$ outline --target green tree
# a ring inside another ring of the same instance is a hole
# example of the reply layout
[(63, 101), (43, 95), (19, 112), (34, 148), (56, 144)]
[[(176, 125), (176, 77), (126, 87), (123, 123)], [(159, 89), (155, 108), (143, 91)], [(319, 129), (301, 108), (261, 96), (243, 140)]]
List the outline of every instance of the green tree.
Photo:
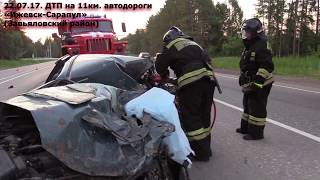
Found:
[(243, 21), (243, 12), (239, 5), (237, 0), (229, 0), (229, 3), (231, 7), (229, 11), (230, 11), (230, 15), (228, 21), (228, 30), (227, 28), (228, 35), (229, 37), (229, 35), (233, 37), (237, 36), (237, 35), (241, 28)]
[(45, 57), (46, 53), (46, 49), (44, 45), (41, 43), (41, 39), (40, 39), (34, 43), (34, 52), (33, 50), (34, 54), (34, 57)]
[(223, 44), (223, 49), (222, 54), (228, 56), (236, 56), (240, 54), (242, 49), (243, 48), (242, 43), (239, 39), (239, 32), (240, 32), (243, 21), (243, 12), (239, 5), (237, 0), (229, 0), (230, 9), (226, 9), (227, 13), (226, 12), (227, 16), (223, 17), (222, 18), (222, 19), (226, 19), (226, 23), (223, 23), (224, 27), (225, 41)]
[(317, 37), (316, 36), (316, 32), (313, 31), (312, 26), (316, 21), (315, 20), (313, 14), (314, 8), (313, 8), (315, 4), (313, 0), (302, 0), (299, 10), (299, 23), (300, 27), (298, 33), (299, 33), (298, 38), (298, 55), (303, 54), (309, 53), (313, 51), (313, 47), (316, 45), (316, 41)]
[[(160, 11), (160, 12), (155, 15), (150, 17), (147, 23), (145, 30), (137, 30), (135, 34), (130, 34), (127, 38), (123, 38), (129, 42), (128, 48), (129, 52), (137, 54), (142, 51), (147, 51), (153, 54), (161, 50), (162, 46), (162, 42), (163, 34), (172, 26), (177, 26), (179, 27), (188, 34), (193, 35), (192, 26), (193, 20), (189, 18), (193, 15), (190, 14), (190, 7), (189, 0), (168, 0), (164, 6)], [(177, 7), (179, 7), (179, 11), (177, 11)]]
[(319, 33), (320, 29), (319, 31), (320, 23), (320, 0), (317, 0), (317, 6), (313, 6), (315, 7), (316, 14), (317, 12), (316, 19), (316, 39), (315, 50), (318, 51), (318, 47), (320, 43), (319, 44), (320, 38), (320, 31)]
[[(9, 27), (4, 27), (4, 20), (3, 13), (1, 13), (0, 16), (0, 59), (15, 59), (23, 57), (31, 57), (32, 53), (33, 45), (32, 40), (25, 35), (25, 33), (18, 28), (14, 27), (8, 28)], [(13, 18), (10, 20), (15, 21), (19, 21), (19, 19), (17, 18)], [(15, 0), (10, 0), (7, 2), (14, 3), (15, 3)], [(9, 11), (18, 11), (18, 9), (12, 9)]]
[(43, 48), (45, 52), (45, 56), (48, 57), (56, 58), (61, 57), (62, 54), (61, 49), (60, 43), (58, 39), (54, 39), (50, 37), (47, 37), (45, 40), (44, 44), (42, 48)]
[[(272, 49), (274, 54), (281, 56), (290, 54), (295, 55), (303, 55), (309, 53), (313, 50), (317, 43), (317, 38), (316, 31), (314, 31), (315, 17), (314, 15), (316, 2), (315, 0), (293, 0), (289, 3), (285, 0), (259, 0), (257, 6), (257, 17), (260, 17), (264, 23), (267, 27), (267, 32)], [(287, 42), (289, 43), (282, 43)]]

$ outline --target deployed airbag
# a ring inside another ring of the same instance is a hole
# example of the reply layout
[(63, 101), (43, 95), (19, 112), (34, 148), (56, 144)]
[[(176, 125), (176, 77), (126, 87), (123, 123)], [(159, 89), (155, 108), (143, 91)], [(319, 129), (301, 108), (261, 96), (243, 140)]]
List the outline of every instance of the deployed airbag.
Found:
[(170, 135), (163, 140), (168, 145), (169, 153), (173, 155), (171, 158), (178, 163), (183, 164), (186, 160), (191, 164), (191, 160), (187, 157), (190, 153), (194, 154), (191, 148), (188, 140), (186, 136), (181, 127), (177, 110), (174, 103), (174, 96), (168, 92), (162, 89), (158, 88), (153, 88), (140, 96), (132, 100), (125, 105), (125, 109), (126, 113), (130, 116), (135, 116), (141, 118), (144, 113), (148, 113), (154, 118), (160, 121), (170, 122), (170, 123), (174, 124), (175, 128), (175, 132)]

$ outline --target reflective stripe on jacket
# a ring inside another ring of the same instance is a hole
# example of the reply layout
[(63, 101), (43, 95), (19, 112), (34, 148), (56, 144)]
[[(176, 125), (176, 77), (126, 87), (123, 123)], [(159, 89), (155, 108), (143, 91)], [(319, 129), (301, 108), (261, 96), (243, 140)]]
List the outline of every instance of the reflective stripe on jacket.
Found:
[[(196, 81), (204, 77), (208, 77), (212, 80), (213, 80), (214, 72), (205, 67), (202, 68), (187, 72), (181, 75), (178, 79), (178, 87), (180, 88), (186, 85)], [(201, 47), (195, 42), (191, 40), (183, 38), (177, 38), (169, 43), (169, 44), (165, 47), (169, 49), (173, 47), (174, 46), (178, 52), (189, 46), (198, 46), (203, 51), (202, 47)], [(204, 65), (204, 61), (199, 63), (203, 63)], [(199, 57), (202, 58), (204, 57)]]

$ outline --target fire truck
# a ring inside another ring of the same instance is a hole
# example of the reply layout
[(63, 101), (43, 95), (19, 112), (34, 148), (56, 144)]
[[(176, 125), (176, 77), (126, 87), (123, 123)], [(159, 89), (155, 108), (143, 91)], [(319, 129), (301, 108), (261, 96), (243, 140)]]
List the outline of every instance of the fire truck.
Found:
[[(112, 20), (105, 17), (104, 18), (95, 16), (97, 17), (86, 17), (74, 19), (66, 20), (63, 26), (58, 26), (58, 33), (52, 33), (53, 38), (58, 38), (61, 42), (62, 55), (71, 54), (69, 55), (80, 54), (123, 54), (125, 53), (128, 42), (124, 41), (118, 41), (118, 38), (114, 30)], [(122, 31), (126, 33), (126, 28), (125, 23), (122, 23)], [(95, 25), (86, 26), (83, 24), (93, 24)], [(82, 24), (81, 26), (78, 24)]]

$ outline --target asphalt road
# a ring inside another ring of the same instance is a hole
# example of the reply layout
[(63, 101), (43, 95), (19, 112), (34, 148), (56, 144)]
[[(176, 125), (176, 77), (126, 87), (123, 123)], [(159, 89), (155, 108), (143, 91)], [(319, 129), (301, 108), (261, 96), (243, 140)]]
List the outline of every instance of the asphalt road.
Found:
[(268, 111), (268, 122), (265, 131), (265, 139), (261, 141), (244, 141), (240, 134), (235, 133), (235, 129), (239, 127), (242, 104), (242, 95), (241, 90), (238, 85), (237, 77), (231, 75), (221, 74), (217, 74), (223, 89), (223, 95), (216, 94), (217, 103), (217, 118), (212, 137), (213, 158), (208, 163), (194, 163), (191, 172), (192, 179), (197, 180), (320, 180), (320, 88), (315, 87), (301, 86), (298, 81), (294, 84), (288, 84), (281, 82), (277, 82), (273, 87), (269, 98)]
[[(193, 180), (320, 180), (320, 86), (309, 86), (304, 83), (291, 81), (288, 85), (287, 82), (277, 82), (272, 89), (269, 100), (268, 109), (268, 121), (265, 133), (265, 139), (260, 141), (243, 141), (241, 135), (235, 133), (235, 128), (239, 127), (242, 106), (241, 103), (242, 94), (237, 82), (237, 77), (231, 75), (221, 74), (217, 74), (223, 89), (223, 95), (216, 94), (218, 115), (212, 136), (213, 157), (208, 163), (194, 163), (190, 172), (190, 174)], [(0, 100), (4, 100), (32, 89), (43, 83), (53, 67), (53, 62), (49, 62), (38, 65), (34, 65), (16, 69), (0, 71)]]
[(43, 84), (46, 79), (54, 66), (55, 61), (51, 61), (49, 62), (33, 65), (25, 66), (18, 68), (9, 69), (0, 71), (0, 101), (4, 101), (8, 99), (17, 95), (33, 89), (42, 84)]

